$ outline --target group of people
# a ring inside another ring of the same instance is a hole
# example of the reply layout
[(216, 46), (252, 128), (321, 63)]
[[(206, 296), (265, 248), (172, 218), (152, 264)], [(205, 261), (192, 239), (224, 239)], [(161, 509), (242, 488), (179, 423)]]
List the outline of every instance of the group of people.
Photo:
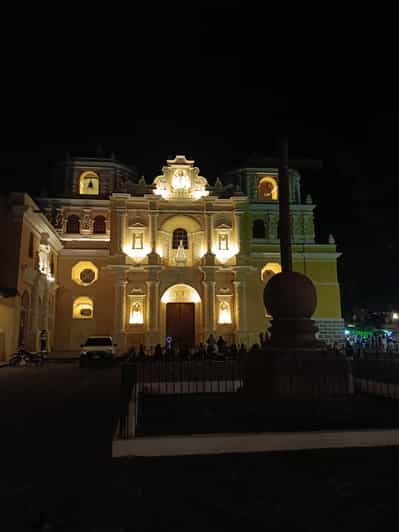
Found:
[(216, 339), (211, 333), (205, 343), (201, 343), (196, 347), (192, 347), (182, 346), (178, 344), (174, 345), (173, 342), (166, 342), (165, 346), (161, 346), (161, 344), (157, 344), (154, 349), (146, 350), (142, 344), (137, 351), (133, 346), (128, 353), (128, 360), (132, 361), (141, 360), (150, 357), (153, 359), (168, 360), (172, 359), (197, 360), (211, 359), (215, 360), (236, 359), (244, 356), (248, 352), (243, 344), (228, 344), (221, 335)]
[(345, 350), (346, 354), (352, 355), (356, 353), (368, 352), (369, 353), (387, 353), (398, 352), (399, 348), (399, 345), (388, 336), (376, 335), (365, 337), (350, 335), (352, 336), (346, 338), (345, 345)]

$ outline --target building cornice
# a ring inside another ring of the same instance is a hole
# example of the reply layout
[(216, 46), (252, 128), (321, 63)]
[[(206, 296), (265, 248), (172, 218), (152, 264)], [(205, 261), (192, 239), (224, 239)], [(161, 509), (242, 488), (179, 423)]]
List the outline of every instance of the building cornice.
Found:
[(109, 250), (105, 249), (80, 249), (72, 248), (74, 249), (67, 248), (63, 248), (61, 252), (60, 253), (61, 256), (83, 256), (88, 258), (92, 256), (100, 256), (109, 257), (110, 255)]
[(94, 207), (110, 208), (110, 199), (91, 199), (87, 198), (82, 199), (78, 198), (65, 198), (41, 198), (39, 203), (43, 204), (43, 207), (47, 207), (51, 205), (59, 205), (59, 207), (71, 207), (69, 206), (78, 207), (83, 207), (87, 206)]
[[(293, 252), (292, 255), (294, 260), (297, 259), (308, 259), (314, 261), (328, 261), (335, 260), (342, 255), (342, 253), (334, 252), (306, 252), (302, 253), (298, 252)], [(250, 257), (255, 259), (257, 258), (261, 259), (265, 258), (268, 259), (280, 260), (280, 252), (266, 252), (255, 252), (250, 254)]]

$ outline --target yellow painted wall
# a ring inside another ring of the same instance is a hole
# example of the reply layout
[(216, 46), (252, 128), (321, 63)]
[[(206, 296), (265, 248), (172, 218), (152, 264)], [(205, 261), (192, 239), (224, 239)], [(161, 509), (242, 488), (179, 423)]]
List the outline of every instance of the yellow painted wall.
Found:
[[(85, 255), (81, 260), (89, 260), (95, 264), (99, 270), (99, 279), (90, 286), (80, 286), (73, 281), (71, 275), (72, 267), (81, 259), (77, 257), (60, 257), (59, 264), (58, 280), (59, 286), (57, 296), (55, 349), (63, 351), (79, 349), (80, 344), (84, 342), (89, 335), (112, 335), (114, 324), (114, 291), (113, 280), (109, 273), (102, 271), (102, 267), (107, 265), (109, 261), (104, 257), (92, 257)], [(93, 319), (72, 319), (73, 300), (81, 296), (91, 297), (94, 304)]]
[(10, 356), (17, 348), (16, 341), (17, 343), (17, 331), (16, 329), (18, 321), (14, 305), (15, 305), (15, 298), (5, 298), (0, 301), (0, 361), (8, 360)]

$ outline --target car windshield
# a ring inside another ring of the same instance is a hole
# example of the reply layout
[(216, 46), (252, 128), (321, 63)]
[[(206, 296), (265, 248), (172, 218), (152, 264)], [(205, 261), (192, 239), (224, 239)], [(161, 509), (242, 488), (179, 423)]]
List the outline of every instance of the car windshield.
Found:
[(86, 341), (85, 346), (112, 346), (112, 340), (109, 338), (90, 338)]

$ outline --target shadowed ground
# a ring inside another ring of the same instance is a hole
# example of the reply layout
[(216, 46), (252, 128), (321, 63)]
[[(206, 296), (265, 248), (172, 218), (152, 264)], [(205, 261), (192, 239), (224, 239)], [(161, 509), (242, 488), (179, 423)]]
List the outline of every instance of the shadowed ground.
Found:
[(119, 369), (82, 370), (71, 364), (60, 364), (37, 369), (26, 368), (0, 369), (1, 432), (0, 529), (7, 531), (119, 531), (126, 530), (157, 531), (164, 530), (219, 531), (242, 527), (272, 531), (282, 530), (284, 526), (293, 531), (397, 531), (399, 522), (399, 512), (397, 479), (399, 475), (399, 448), (367, 449), (347, 449), (263, 454), (111, 460), (111, 440), (119, 405)]
[(95, 513), (93, 505), (97, 494), (102, 488), (104, 476), (111, 457), (111, 443), (119, 401), (119, 368), (109, 369), (80, 370), (76, 365), (51, 365), (41, 368), (1, 368), (0, 374), (1, 436), (1, 456), (0, 495), (1, 507), (0, 522), (7, 523), (7, 530), (39, 530), (42, 523), (47, 521), (65, 523), (66, 529), (76, 529)]

